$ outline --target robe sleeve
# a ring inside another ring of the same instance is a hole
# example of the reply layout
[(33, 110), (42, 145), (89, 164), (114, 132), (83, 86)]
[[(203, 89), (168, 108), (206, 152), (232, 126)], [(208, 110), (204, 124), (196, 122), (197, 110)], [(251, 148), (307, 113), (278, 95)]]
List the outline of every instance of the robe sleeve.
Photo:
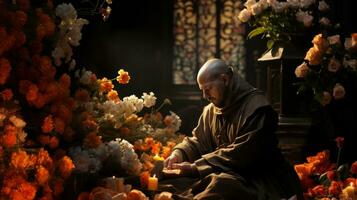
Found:
[(198, 125), (193, 129), (192, 133), (193, 137), (185, 137), (183, 141), (174, 148), (175, 149), (179, 149), (183, 153), (183, 157), (184, 157), (183, 161), (193, 162), (198, 159), (203, 155), (209, 152), (212, 152), (212, 142), (210, 133), (212, 132), (208, 129), (210, 129), (210, 125), (208, 123), (210, 122), (209, 118), (210, 118), (208, 109), (209, 108), (205, 107), (198, 121)]
[[(236, 137), (233, 143), (225, 147), (203, 155), (202, 158), (195, 161), (200, 176), (203, 177), (215, 171), (234, 171), (240, 173), (244, 173), (256, 169), (260, 166), (267, 166), (266, 159), (274, 160), (274, 155), (282, 155), (280, 154), (276, 154), (278, 150), (277, 146), (278, 142), (274, 134), (278, 121), (276, 112), (270, 107), (263, 107), (256, 110), (252, 115), (248, 117), (239, 133), (240, 136)], [(268, 163), (269, 166), (274, 163)]]

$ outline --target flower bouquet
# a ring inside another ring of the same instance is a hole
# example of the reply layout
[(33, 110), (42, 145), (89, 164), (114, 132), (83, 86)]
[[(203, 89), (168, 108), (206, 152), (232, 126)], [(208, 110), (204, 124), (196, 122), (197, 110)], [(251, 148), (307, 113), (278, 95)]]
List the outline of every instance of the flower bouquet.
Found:
[(304, 81), (301, 85), (299, 91), (300, 92), (312, 89), (315, 98), (322, 106), (326, 106), (333, 100), (337, 101), (345, 98), (348, 91), (353, 93), (355, 82), (357, 75), (356, 69), (357, 65), (357, 34), (353, 33), (350, 38), (346, 38), (344, 41), (337, 35), (327, 37), (322, 34), (318, 34), (313, 38), (312, 42), (314, 46), (307, 51), (305, 58), (305, 62), (296, 68), (295, 73), (297, 77), (303, 79)]
[(288, 0), (284, 1), (270, 0), (261, 0), (257, 1), (253, 0), (248, 0), (244, 3), (244, 7), (239, 13), (238, 18), (240, 22), (247, 22), (253, 29), (248, 35), (248, 39), (260, 35), (264, 38), (268, 38), (267, 45), (268, 50), (272, 48), (275, 44), (288, 42), (294, 39), (298, 35), (306, 36), (310, 34), (313, 29), (322, 30), (333, 28), (329, 17), (326, 12), (331, 8), (324, 0)]
[(314, 156), (307, 157), (307, 163), (300, 164), (293, 166), (300, 179), (304, 194), (304, 199), (311, 200), (350, 200), (357, 199), (357, 160), (349, 166), (348, 164), (339, 164), (340, 155), (343, 144), (343, 138), (339, 137), (335, 139), (338, 149), (337, 163), (331, 163), (329, 159), (329, 151), (325, 150), (318, 153)]

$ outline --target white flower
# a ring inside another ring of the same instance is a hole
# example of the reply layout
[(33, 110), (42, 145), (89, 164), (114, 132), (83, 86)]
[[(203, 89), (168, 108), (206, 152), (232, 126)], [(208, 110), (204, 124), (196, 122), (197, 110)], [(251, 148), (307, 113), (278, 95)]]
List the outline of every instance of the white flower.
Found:
[(306, 8), (313, 4), (314, 2), (315, 4), (315, 0), (300, 0), (300, 7), (302, 8)]
[(238, 16), (238, 18), (241, 22), (245, 22), (249, 21), (249, 18), (250, 20), (252, 14), (249, 10), (245, 9), (241, 10)]
[(254, 0), (249, 0), (245, 2), (244, 5), (247, 9), (250, 9), (255, 3), (256, 5), (256, 1)]
[(341, 43), (340, 40), (340, 35), (333, 35), (335, 36), (331, 36), (327, 38), (328, 41), (330, 45), (340, 44)]
[(164, 120), (165, 124), (170, 128), (171, 128), (175, 131), (178, 131), (181, 125), (181, 121), (182, 122), (179, 116), (174, 113), (175, 112), (170, 111), (170, 115), (166, 116)]
[(332, 25), (331, 24), (331, 23), (329, 19), (325, 17), (322, 17), (319, 21), (320, 24), (326, 26)]
[(91, 78), (93, 77), (93, 73), (90, 71), (83, 70), (82, 73), (81, 78), (80, 76), (79, 82), (84, 85), (88, 85), (92, 83), (92, 79)]
[(261, 4), (259, 3), (255, 3), (257, 4), (252, 5), (250, 9), (252, 14), (255, 15), (259, 15), (263, 10), (263, 8)]
[(262, 6), (263, 10), (267, 9), (269, 6), (268, 2), (266, 1), (268, 0), (260, 0), (258, 3)]
[(287, 0), (289, 7), (294, 8), (298, 8), (300, 5), (300, 0)]
[(144, 101), (141, 99), (140, 99), (134, 95), (130, 95), (132, 96), (126, 97), (123, 98), (123, 102), (126, 102), (131, 104), (135, 106), (135, 112), (140, 112), (142, 109), (144, 105)]
[(345, 88), (340, 84), (338, 83), (334, 86), (333, 91), (333, 97), (337, 100), (344, 98), (345, 94)]
[(329, 6), (324, 0), (320, 1), (319, 0), (318, 10), (323, 12), (329, 10), (330, 7)]
[(66, 63), (70, 62), (73, 54), (71, 46), (78, 46), (80, 40), (82, 36), (81, 31), (83, 25), (90, 23), (84, 19), (77, 19), (77, 15), (76, 11), (72, 5), (73, 4), (59, 4), (56, 9), (56, 16), (60, 17), (62, 21), (58, 26), (59, 28), (59, 38), (56, 44), (56, 46), (52, 52), (52, 56), (54, 59), (56, 67), (62, 64), (62, 59), (64, 59)]
[(348, 66), (356, 70), (357, 68), (357, 60), (356, 59), (352, 59), (348, 60), (345, 58), (344, 57), (343, 64), (344, 66)]
[(24, 128), (26, 126), (26, 122), (22, 120), (23, 119), (17, 117), (14, 115), (12, 115), (9, 119), (13, 124), (16, 128)]
[(274, 12), (280, 13), (288, 9), (289, 5), (287, 2), (276, 2), (271, 5), (273, 10), (274, 10)]
[(104, 155), (97, 152), (97, 150), (102, 150), (98, 146), (98, 148), (89, 150), (81, 149), (81, 147), (74, 147), (69, 150), (69, 154), (71, 157), (76, 167), (75, 170), (79, 171), (80, 172), (95, 172), (99, 171), (102, 167), (101, 155), (102, 156)]
[(300, 11), (302, 10), (298, 11), (296, 14), (296, 17), (297, 21), (301, 22), (303, 23), (305, 27), (310, 27), (312, 24), (313, 16), (311, 16), (308, 12)]
[(352, 47), (352, 39), (350, 38), (345, 38), (345, 40), (344, 45), (347, 50), (350, 50)]
[(59, 5), (56, 8), (55, 12), (56, 16), (60, 17), (63, 20), (72, 19), (77, 18), (77, 13), (75, 9), (71, 3), (67, 4), (63, 3)]
[(156, 98), (154, 93), (152, 92), (151, 92), (148, 94), (144, 92), (142, 96), (142, 98), (144, 102), (143, 102), (145, 107), (149, 108), (155, 105), (156, 103), (156, 99), (158, 98)]

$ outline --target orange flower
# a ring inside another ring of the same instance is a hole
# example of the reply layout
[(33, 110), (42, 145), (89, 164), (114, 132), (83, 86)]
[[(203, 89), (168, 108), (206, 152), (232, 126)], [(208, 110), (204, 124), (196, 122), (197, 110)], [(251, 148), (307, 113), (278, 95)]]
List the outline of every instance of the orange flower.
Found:
[(315, 47), (310, 48), (306, 54), (305, 59), (306, 60), (308, 60), (310, 65), (319, 65), (322, 61), (323, 57), (322, 56), (322, 52), (314, 46)]
[(11, 155), (11, 162), (10, 162), (12, 166), (16, 169), (20, 170), (24, 170), (30, 166), (32, 164), (28, 161), (30, 161), (30, 158), (26, 152), (22, 150), (21, 150), (17, 152), (13, 152)]
[(39, 166), (36, 171), (36, 175), (35, 175), (37, 182), (41, 185), (43, 185), (47, 183), (49, 179), (49, 173), (47, 169), (42, 166)]
[(357, 175), (357, 161), (355, 161), (351, 166), (351, 170), (350, 168), (351, 173)]
[(131, 132), (131, 130), (129, 128), (125, 127), (120, 127), (119, 132), (122, 134), (126, 136), (130, 134)]
[(53, 161), (51, 157), (50, 157), (48, 152), (42, 148), (41, 148), (38, 153), (37, 156), (37, 163), (35, 164), (40, 165), (42, 165), (43, 166), (50, 171), (53, 167)]
[(335, 171), (328, 171), (327, 173), (327, 177), (329, 181), (333, 181), (336, 175)]
[(162, 147), (162, 152), (161, 156), (166, 159), (166, 158), (170, 156), (171, 152), (171, 148), (166, 146)]
[(324, 51), (328, 48), (329, 44), (327, 40), (325, 40), (327, 39), (323, 37), (322, 34), (320, 34), (316, 35), (313, 39), (312, 42), (314, 45), (318, 50), (323, 52)]
[(26, 24), (27, 20), (27, 14), (24, 12), (19, 10), (15, 12), (11, 17), (11, 24), (15, 29), (19, 30)]
[(58, 116), (60, 118), (66, 122), (67, 123), (69, 123), (72, 119), (72, 113), (71, 111), (67, 106), (62, 104), (63, 105), (60, 105), (56, 113)]
[(341, 192), (341, 187), (339, 183), (339, 182), (336, 181), (332, 181), (329, 188), (328, 189), (328, 193), (334, 195), (332, 196), (338, 197), (338, 196)]
[(146, 187), (147, 187), (150, 175), (149, 171), (143, 171), (145, 172), (141, 172), (140, 177), (140, 183), (141, 187), (145, 188)]
[(313, 195), (314, 196), (322, 196), (327, 194), (327, 192), (323, 185), (319, 185), (315, 186), (314, 189), (313, 187), (311, 191)]
[(13, 97), (13, 93), (11, 89), (6, 89), (4, 90), (0, 93), (3, 100), (6, 101), (10, 101)]
[(132, 190), (127, 194), (127, 199), (125, 200), (143, 200), (147, 199), (147, 198), (144, 193), (139, 190), (134, 189)]
[(130, 78), (129, 73), (125, 71), (122, 69), (121, 68), (118, 72), (117, 81), (121, 84), (125, 84), (129, 83)]
[(54, 128), (54, 124), (53, 120), (52, 115), (48, 115), (44, 120), (41, 129), (42, 127), (42, 132), (44, 133), (48, 133), (52, 131)]
[(66, 126), (64, 122), (61, 118), (56, 117), (54, 121), (54, 129), (57, 133), (62, 134), (64, 133), (65, 127)]
[(11, 66), (9, 61), (8, 60), (4, 58), (0, 58), (0, 85), (5, 84), (5, 83), (9, 76), (11, 70)]
[(155, 143), (151, 146), (151, 149), (152, 147), (151, 152), (156, 155), (157, 153), (158, 155), (161, 149), (162, 144), (159, 142), (157, 142)]
[(59, 141), (57, 137), (54, 136), (50, 138), (49, 147), (52, 149), (56, 149), (58, 147), (59, 143)]
[(2, 142), (5, 147), (10, 148), (17, 144), (17, 136), (16, 127), (11, 125), (6, 125), (4, 129), (4, 134), (2, 136)]
[(30, 200), (34, 199), (36, 195), (37, 189), (34, 185), (30, 183), (25, 181), (26, 182), (22, 182), (10, 195), (10, 199), (17, 200)]
[(59, 162), (59, 170), (61, 174), (62, 177), (64, 178), (68, 178), (70, 175), (72, 171), (75, 167), (72, 161), (68, 156), (64, 156)]
[(108, 78), (104, 78), (100, 80), (99, 81), (99, 91), (102, 92), (107, 92), (111, 91), (114, 87), (114, 84), (113, 86), (112, 81), (107, 79)]
[(28, 89), (27, 93), (26, 94), (26, 98), (29, 103), (33, 102), (34, 101), (38, 98), (39, 90), (37, 86), (38, 85), (32, 84), (31, 84)]
[(65, 89), (69, 89), (71, 83), (71, 79), (69, 75), (65, 73), (66, 74), (63, 74), (60, 78), (59, 82), (61, 87)]
[(118, 94), (119, 93), (115, 90), (112, 90), (108, 92), (107, 97), (109, 100), (115, 101), (115, 102), (120, 100)]
[(75, 94), (75, 98), (76, 100), (81, 102), (85, 102), (89, 101), (90, 97), (88, 91), (84, 89), (79, 89), (77, 90), (76, 90)]
[(85, 138), (83, 142), (84, 146), (86, 146), (90, 148), (97, 148), (101, 143), (102, 145), (102, 142), (101, 137), (96, 134), (96, 132), (92, 132), (88, 134)]

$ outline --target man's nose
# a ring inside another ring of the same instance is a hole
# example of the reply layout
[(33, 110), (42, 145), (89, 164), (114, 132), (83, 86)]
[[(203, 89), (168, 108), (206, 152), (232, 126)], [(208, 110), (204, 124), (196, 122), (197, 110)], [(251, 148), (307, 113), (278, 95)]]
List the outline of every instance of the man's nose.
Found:
[(204, 99), (207, 99), (208, 96), (206, 91), (204, 90), (203, 89), (202, 94)]

